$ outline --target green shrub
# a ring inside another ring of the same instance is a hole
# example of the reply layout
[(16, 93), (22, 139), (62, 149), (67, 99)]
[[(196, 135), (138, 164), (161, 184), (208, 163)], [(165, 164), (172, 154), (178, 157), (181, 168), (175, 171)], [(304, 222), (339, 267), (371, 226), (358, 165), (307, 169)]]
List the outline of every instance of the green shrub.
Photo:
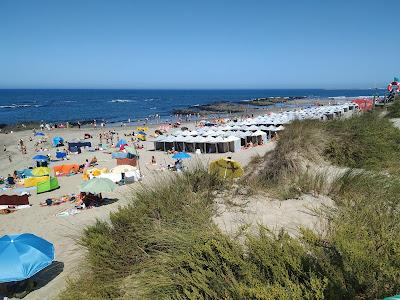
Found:
[(354, 168), (362, 168), (372, 170), (382, 170), (387, 169), (396, 171), (400, 167), (398, 157), (400, 153), (400, 131), (394, 127), (390, 120), (380, 116), (376, 113), (365, 113), (361, 115), (346, 119), (338, 119), (326, 123), (326, 128), (329, 133), (330, 138), (324, 151), (324, 155), (332, 162), (339, 165)]
[(163, 252), (152, 258), (132, 280), (135, 284), (132, 289), (128, 285), (126, 298), (133, 298), (135, 294), (141, 299), (306, 299), (323, 299), (323, 293), (327, 283), (313, 272), (313, 259), (305, 250), (300, 243), (283, 233), (277, 237), (268, 232), (265, 228), (261, 227), (257, 236), (248, 236), (245, 248), (214, 228), (202, 232), (196, 231), (183, 233), (169, 232), (177, 239), (175, 251)]
[(304, 232), (304, 239), (307, 243), (309, 251), (313, 252), (322, 269), (322, 273), (329, 279), (329, 287), (326, 293), (331, 299), (341, 295), (339, 298), (348, 298), (377, 299), (400, 292), (400, 217), (398, 213), (400, 200), (398, 196), (400, 192), (400, 181), (380, 175), (374, 175), (370, 173), (349, 171), (337, 180), (331, 195), (337, 204), (336, 208), (326, 212), (326, 218), (330, 220), (327, 235), (323, 237), (309, 231)]
[[(139, 264), (143, 264), (154, 252), (167, 251), (170, 246), (169, 240), (157, 239), (157, 233), (165, 228), (202, 228), (203, 224), (208, 224), (212, 213), (212, 192), (222, 187), (223, 183), (218, 177), (208, 174), (206, 170), (199, 168), (172, 178), (160, 178), (160, 181), (148, 186), (144, 186), (134, 193), (130, 204), (110, 214), (110, 223), (99, 221), (86, 229), (80, 243), (87, 251), (87, 259), (95, 287), (86, 292), (94, 298), (109, 295), (113, 298), (121, 295), (121, 287), (122, 279), (132, 274)], [(67, 295), (74, 286), (71, 282), (68, 291), (62, 294), (62, 298), (69, 299)]]
[(393, 118), (400, 118), (400, 97), (398, 96), (396, 96), (394, 101), (393, 102), (388, 108), (388, 117)]
[(264, 180), (269, 181), (276, 182), (290, 178), (292, 174), (301, 172), (303, 163), (305, 159), (312, 161), (320, 161), (321, 153), (324, 148), (325, 140), (324, 133), (322, 129), (322, 123), (315, 120), (306, 120), (304, 121), (295, 121), (287, 125), (285, 130), (281, 135), (273, 152), (271, 153), (267, 153), (266, 158), (268, 162), (263, 172), (260, 174)]

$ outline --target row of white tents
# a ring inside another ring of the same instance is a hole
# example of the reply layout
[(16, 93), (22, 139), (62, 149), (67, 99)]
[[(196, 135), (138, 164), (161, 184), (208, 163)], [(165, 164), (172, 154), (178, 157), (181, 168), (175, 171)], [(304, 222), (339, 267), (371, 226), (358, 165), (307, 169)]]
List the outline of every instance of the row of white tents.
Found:
[(284, 129), (283, 125), (289, 123), (294, 120), (311, 119), (318, 119), (322, 120), (332, 117), (340, 117), (344, 114), (356, 111), (357, 105), (353, 103), (347, 103), (339, 105), (310, 107), (298, 110), (270, 114), (237, 122), (230, 121), (224, 125), (218, 126), (205, 126), (192, 131), (186, 130), (178, 130), (168, 135), (160, 135), (154, 141), (154, 149), (163, 151), (172, 150), (190, 152), (200, 151), (203, 153), (214, 153), (235, 152), (240, 151), (241, 146), (245, 146), (250, 143), (257, 145), (265, 144), (277, 132)]

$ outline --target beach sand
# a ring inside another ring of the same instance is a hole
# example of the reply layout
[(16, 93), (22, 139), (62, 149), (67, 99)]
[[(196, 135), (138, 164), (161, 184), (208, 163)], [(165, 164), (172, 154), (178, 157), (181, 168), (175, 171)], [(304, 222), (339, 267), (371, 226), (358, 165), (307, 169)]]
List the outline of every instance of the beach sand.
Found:
[[(29, 200), (32, 206), (7, 215), (0, 215), (0, 235), (23, 233), (33, 233), (46, 239), (54, 244), (57, 264), (45, 273), (41, 272), (38, 277), (39, 283), (45, 285), (31, 293), (23, 299), (55, 299), (57, 295), (65, 286), (67, 277), (72, 276), (80, 271), (80, 266), (85, 252), (74, 242), (81, 234), (83, 229), (97, 219), (103, 220), (108, 218), (110, 212), (114, 211), (129, 201), (129, 191), (142, 183), (136, 183), (116, 188), (114, 192), (102, 196), (116, 200), (115, 202), (95, 208), (84, 210), (74, 216), (60, 217), (55, 214), (73, 207), (74, 203), (64, 203), (58, 206), (44, 207), (38, 205), (46, 199), (79, 192), (79, 184), (83, 181), (81, 174), (59, 178), (60, 189), (38, 195), (33, 190)], [(0, 134), (0, 144), (1, 148), (0, 161), (0, 175), (5, 176), (15, 170), (20, 170), (34, 165), (33, 156), (37, 154), (34, 150), (34, 143), (40, 137), (33, 137), (32, 131), (21, 131), (8, 134)], [(142, 184), (150, 183), (159, 174), (174, 174), (169, 171), (161, 171), (161, 165), (172, 164), (174, 161), (171, 156), (159, 151), (153, 151), (153, 145), (152, 141), (142, 142), (144, 149), (139, 149), (140, 161), (140, 166), (143, 176)], [(232, 158), (246, 165), (254, 155), (263, 155), (274, 147), (273, 142), (237, 153), (221, 154), (205, 154), (197, 155), (193, 154), (191, 159), (185, 161), (184, 164), (189, 167), (200, 162), (206, 165), (210, 161), (220, 157), (232, 156)], [(111, 158), (111, 155), (100, 151), (93, 152), (84, 152), (78, 155), (71, 155), (69, 161), (52, 162), (50, 167), (67, 163), (83, 164), (86, 158), (90, 160), (95, 154), (98, 160), (98, 167), (110, 169), (116, 165), (116, 160)], [(90, 133), (94, 138), (87, 140), (98, 145), (100, 129), (88, 128), (81, 129), (57, 129), (45, 132), (49, 142), (56, 136), (62, 136), (67, 142), (76, 139), (83, 139), (84, 133)], [(136, 129), (135, 127), (119, 127), (115, 129), (122, 139), (124, 133), (129, 133)], [(18, 142), (22, 137), (27, 147), (27, 155), (21, 154), (18, 149)], [(48, 152), (55, 158), (55, 149), (47, 143)], [(154, 166), (150, 164), (153, 154), (158, 164)], [(0, 191), (0, 193), (12, 194), (13, 191)], [(12, 155), (12, 163), (9, 162), (8, 153)], [(7, 146), (7, 153), (3, 152), (3, 145)], [(194, 124), (184, 125), (193, 128)], [(32, 142), (28, 142), (30, 137), (34, 138)], [(154, 132), (154, 128), (150, 128), (149, 132)]]

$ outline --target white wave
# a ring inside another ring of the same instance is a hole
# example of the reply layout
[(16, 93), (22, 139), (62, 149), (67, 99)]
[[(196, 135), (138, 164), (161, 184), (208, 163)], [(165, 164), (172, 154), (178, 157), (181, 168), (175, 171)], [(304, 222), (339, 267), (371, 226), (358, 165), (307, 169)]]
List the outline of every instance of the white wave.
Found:
[(8, 108), (13, 109), (22, 108), (33, 107), (31, 106), (36, 107), (40, 107), (43, 105), (39, 105), (23, 104), (11, 104), (9, 105), (0, 105), (0, 108), (4, 108), (2, 109)]
[(329, 98), (336, 99), (345, 99), (349, 97), (343, 96), (333, 96), (335, 97), (331, 97)]
[(78, 101), (70, 100), (64, 100), (66, 101), (62, 101), (60, 102), (67, 103), (75, 103)]
[(151, 107), (150, 110), (158, 109), (157, 108), (157, 107)]
[(148, 99), (144, 99), (144, 102), (151, 102), (155, 100), (154, 98), (150, 98)]
[(116, 103), (127, 103), (136, 102), (135, 100), (123, 99), (115, 99), (107, 102)]

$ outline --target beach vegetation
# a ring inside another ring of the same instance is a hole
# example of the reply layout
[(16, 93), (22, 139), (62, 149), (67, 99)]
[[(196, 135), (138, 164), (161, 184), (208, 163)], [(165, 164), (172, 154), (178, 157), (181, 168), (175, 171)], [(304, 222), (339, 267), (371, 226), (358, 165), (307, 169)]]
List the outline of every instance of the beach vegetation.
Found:
[[(159, 181), (132, 191), (130, 204), (111, 214), (109, 221), (99, 221), (86, 229), (80, 243), (87, 255), (80, 277), (70, 279), (66, 290), (61, 293), (60, 299), (376, 299), (400, 293), (400, 219), (399, 208), (400, 180), (395, 156), (399, 154), (399, 134), (387, 118), (372, 112), (352, 118), (322, 122), (310, 120), (292, 122), (279, 137), (275, 150), (263, 157), (254, 157), (252, 170), (257, 170), (257, 176), (247, 176), (245, 180), (236, 182), (224, 181), (200, 167), (173, 177), (160, 177)], [(243, 231), (234, 236), (224, 233), (213, 222), (216, 196), (232, 189), (233, 185), (249, 186), (246, 180), (255, 181), (252, 186), (288, 198), (306, 193), (323, 194), (332, 198), (334, 205), (320, 208), (319, 214), (324, 225), (321, 233), (300, 227), (298, 236), (294, 237), (282, 230), (276, 234), (260, 224), (255, 232)], [(333, 178), (324, 171), (328, 166), (342, 170)]]
[(400, 96), (397, 95), (394, 100), (388, 108), (388, 117), (393, 118), (400, 118)]

